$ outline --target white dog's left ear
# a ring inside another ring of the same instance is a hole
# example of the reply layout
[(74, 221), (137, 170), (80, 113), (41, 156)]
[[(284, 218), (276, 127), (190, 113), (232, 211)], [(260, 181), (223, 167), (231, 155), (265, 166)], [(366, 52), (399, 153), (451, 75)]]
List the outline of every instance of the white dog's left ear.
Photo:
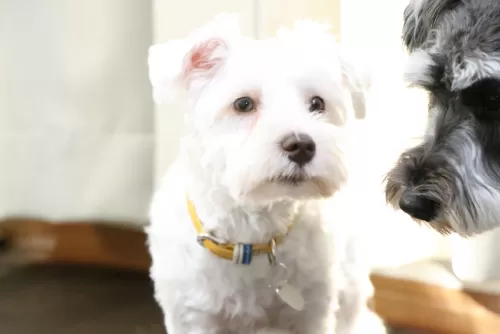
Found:
[(349, 50), (338, 45), (335, 37), (330, 32), (331, 25), (323, 22), (310, 20), (296, 20), (293, 30), (283, 29), (278, 30), (278, 37), (283, 40), (298, 43), (301, 47), (320, 46), (320, 50), (328, 50), (325, 52), (332, 52), (340, 62), (341, 66), (343, 86), (349, 93), (353, 106), (356, 119), (363, 119), (366, 115), (366, 95), (371, 84), (371, 75), (364, 67), (362, 62), (356, 61), (356, 57), (361, 56), (359, 53), (354, 53), (355, 50)]
[(341, 64), (343, 80), (343, 83), (347, 91), (349, 92), (356, 119), (364, 119), (366, 116), (367, 105), (366, 107), (366, 98), (371, 85), (371, 72), (367, 66), (362, 61), (357, 61), (352, 55), (348, 56), (344, 53), (341, 57)]

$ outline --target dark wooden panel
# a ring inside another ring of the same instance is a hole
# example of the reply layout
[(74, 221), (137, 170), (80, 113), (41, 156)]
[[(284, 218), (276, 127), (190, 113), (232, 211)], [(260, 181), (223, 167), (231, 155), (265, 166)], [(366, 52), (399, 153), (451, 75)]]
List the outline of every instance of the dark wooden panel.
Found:
[(69, 263), (90, 264), (147, 271), (150, 265), (150, 258), (146, 246), (146, 237), (142, 231), (119, 227), (120, 224), (105, 222), (82, 222), (74, 221), (51, 223), (47, 221), (32, 219), (11, 219), (0, 222), (0, 237), (4, 239), (0, 244), (0, 249), (3, 249), (0, 263)]

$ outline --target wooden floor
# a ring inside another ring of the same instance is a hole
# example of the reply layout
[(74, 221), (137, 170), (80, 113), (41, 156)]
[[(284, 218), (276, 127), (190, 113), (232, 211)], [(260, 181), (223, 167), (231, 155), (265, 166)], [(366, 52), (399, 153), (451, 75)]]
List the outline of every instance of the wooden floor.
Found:
[(164, 334), (161, 312), (153, 298), (153, 293), (149, 279), (146, 274), (78, 266), (34, 266), (6, 271), (0, 274), (0, 333), (5, 334), (108, 334), (112, 333), (127, 334)]

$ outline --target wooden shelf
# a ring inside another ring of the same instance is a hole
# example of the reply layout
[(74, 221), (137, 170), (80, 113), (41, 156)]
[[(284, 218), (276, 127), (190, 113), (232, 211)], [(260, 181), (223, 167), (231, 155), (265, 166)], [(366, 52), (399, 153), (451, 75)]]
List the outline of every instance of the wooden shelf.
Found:
[(421, 329), (444, 334), (492, 334), (500, 332), (500, 296), (496, 295), (469, 291), (452, 289), (430, 284), (377, 274), (371, 274), (371, 280), (374, 286), (373, 308), (389, 325)]
[(34, 219), (8, 219), (0, 222), (0, 236), (6, 244), (0, 257), (0, 265), (5, 264), (50, 263), (66, 263), (98, 265), (143, 271), (148, 270), (150, 263), (150, 258), (147, 251), (145, 234), (141, 231), (119, 227), (119, 224), (110, 224), (106, 222), (81, 222), (73, 221), (53, 223)]

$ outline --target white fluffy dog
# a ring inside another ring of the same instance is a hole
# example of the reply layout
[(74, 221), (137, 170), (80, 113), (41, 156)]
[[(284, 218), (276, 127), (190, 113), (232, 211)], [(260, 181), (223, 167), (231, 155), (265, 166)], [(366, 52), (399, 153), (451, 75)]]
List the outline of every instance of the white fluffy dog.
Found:
[[(189, 108), (186, 118), (188, 133), (182, 140), (179, 156), (168, 172), (152, 201), (149, 241), (153, 262), (151, 273), (155, 286), (157, 299), (165, 314), (165, 323), (169, 334), (248, 333), (272, 333), (323, 334), (335, 332), (335, 312), (339, 298), (337, 283), (342, 260), (336, 254), (335, 233), (326, 222), (321, 206), (324, 199), (336, 193), (347, 179), (342, 148), (345, 138), (342, 127), (350, 117), (353, 101), (359, 116), (363, 115), (363, 83), (344, 57), (326, 26), (306, 21), (299, 22), (293, 30), (280, 30), (275, 39), (259, 40), (245, 38), (239, 32), (237, 18), (228, 14), (220, 16), (185, 39), (152, 46), (149, 53), (150, 78), (156, 103), (164, 101), (175, 89), (185, 93)], [(351, 300), (341, 304), (336, 314), (344, 320), (343, 333), (353, 333), (358, 304), (358, 286), (354, 280), (345, 285), (356, 291), (343, 295)]]

